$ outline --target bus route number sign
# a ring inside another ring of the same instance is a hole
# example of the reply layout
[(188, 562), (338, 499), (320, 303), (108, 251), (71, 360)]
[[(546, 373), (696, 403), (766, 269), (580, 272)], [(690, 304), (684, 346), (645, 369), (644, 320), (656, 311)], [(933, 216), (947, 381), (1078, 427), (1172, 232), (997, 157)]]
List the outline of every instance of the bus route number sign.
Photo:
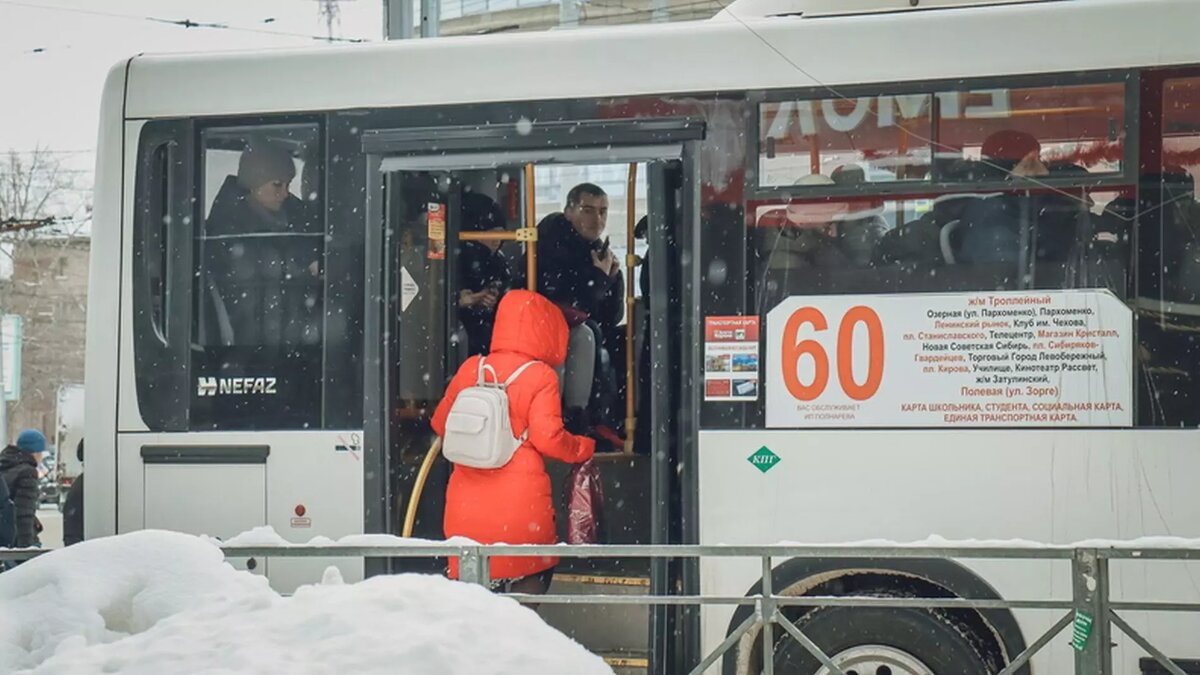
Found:
[(1105, 290), (998, 292), (862, 296), (804, 296), (788, 298), (767, 314), (765, 365), (766, 422), (769, 428), (868, 427), (934, 427), (1077, 426), (1126, 427), (1132, 425), (1132, 313), (1124, 303)]

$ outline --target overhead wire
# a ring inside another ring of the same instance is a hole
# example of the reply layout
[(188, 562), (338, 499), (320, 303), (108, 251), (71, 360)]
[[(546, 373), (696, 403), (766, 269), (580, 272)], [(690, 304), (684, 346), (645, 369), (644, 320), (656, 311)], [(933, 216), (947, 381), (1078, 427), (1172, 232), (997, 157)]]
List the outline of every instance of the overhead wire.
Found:
[[(100, 10), (39, 4), (20, 0), (0, 0), (0, 5), (40, 10), (136, 21), (141, 21), (178, 26), (186, 29), (193, 28), (209, 30), (220, 30), (286, 37), (294, 37), (326, 42), (358, 43), (371, 42), (369, 38), (345, 38), (286, 31), (277, 31), (218, 22), (195, 21), (187, 18), (175, 19)], [(26, 51), (30, 53), (44, 53), (51, 48), (38, 48)], [(267, 22), (274, 22), (273, 17)]]

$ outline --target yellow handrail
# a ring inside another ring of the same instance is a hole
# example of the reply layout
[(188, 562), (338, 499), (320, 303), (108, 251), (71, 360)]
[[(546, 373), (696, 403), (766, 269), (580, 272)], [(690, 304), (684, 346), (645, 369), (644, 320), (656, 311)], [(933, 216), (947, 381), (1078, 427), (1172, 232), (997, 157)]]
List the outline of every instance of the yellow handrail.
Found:
[(439, 436), (432, 444), (423, 461), (416, 478), (406, 511), (402, 532), (402, 537), (411, 537), (415, 522), (418, 505), (433, 464), (440, 452), (442, 440)]

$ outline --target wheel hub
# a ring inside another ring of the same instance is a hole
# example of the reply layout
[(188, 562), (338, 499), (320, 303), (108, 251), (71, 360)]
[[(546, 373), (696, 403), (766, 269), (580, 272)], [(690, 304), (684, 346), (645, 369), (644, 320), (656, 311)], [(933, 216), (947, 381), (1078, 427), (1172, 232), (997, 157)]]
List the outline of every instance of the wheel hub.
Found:
[[(844, 650), (830, 658), (846, 675), (934, 675), (933, 671), (918, 659), (899, 649), (884, 645), (861, 645)], [(832, 675), (833, 671), (823, 665), (815, 675)]]

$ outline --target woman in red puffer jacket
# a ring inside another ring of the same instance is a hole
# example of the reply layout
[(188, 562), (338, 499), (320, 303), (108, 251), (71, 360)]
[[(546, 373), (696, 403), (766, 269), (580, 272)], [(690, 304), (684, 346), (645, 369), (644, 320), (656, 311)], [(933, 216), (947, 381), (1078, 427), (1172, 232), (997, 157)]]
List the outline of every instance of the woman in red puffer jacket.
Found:
[[(524, 364), (538, 360), (507, 388), (511, 428), (517, 438), (528, 430), (528, 437), (505, 466), (497, 469), (478, 469), (455, 464), (448, 484), (444, 520), (445, 536), (463, 536), (481, 543), (534, 544), (557, 544), (554, 508), (550, 480), (544, 465), (545, 456), (569, 463), (582, 463), (593, 456), (595, 441), (568, 433), (563, 427), (559, 381), (555, 369), (565, 362), (569, 332), (561, 310), (541, 295), (523, 289), (506, 292), (497, 309), (487, 364), (493, 368), (499, 381), (503, 381)], [(489, 559), (492, 587), (514, 592), (545, 593), (557, 557), (498, 557)], [(447, 416), (459, 392), (476, 384), (480, 356), (474, 356), (461, 365), (435, 412), (431, 424), (438, 436), (444, 435)], [(457, 559), (450, 559), (450, 578), (458, 577)]]

